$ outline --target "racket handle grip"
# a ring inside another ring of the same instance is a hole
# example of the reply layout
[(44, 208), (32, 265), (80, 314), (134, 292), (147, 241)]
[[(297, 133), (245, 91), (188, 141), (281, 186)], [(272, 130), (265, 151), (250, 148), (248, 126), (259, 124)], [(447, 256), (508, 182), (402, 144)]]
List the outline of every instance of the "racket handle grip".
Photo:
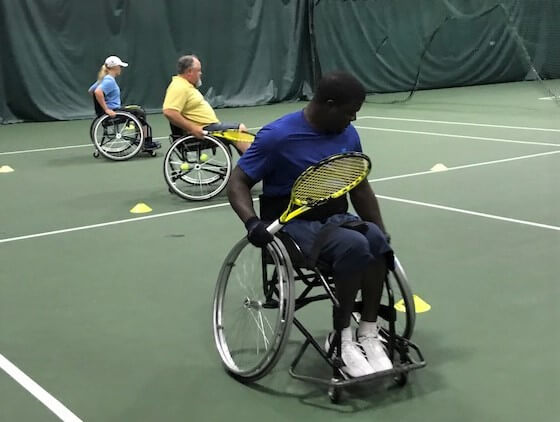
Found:
[(272, 223), (267, 227), (267, 231), (271, 234), (275, 234), (277, 232), (282, 228), (283, 224), (278, 219)]

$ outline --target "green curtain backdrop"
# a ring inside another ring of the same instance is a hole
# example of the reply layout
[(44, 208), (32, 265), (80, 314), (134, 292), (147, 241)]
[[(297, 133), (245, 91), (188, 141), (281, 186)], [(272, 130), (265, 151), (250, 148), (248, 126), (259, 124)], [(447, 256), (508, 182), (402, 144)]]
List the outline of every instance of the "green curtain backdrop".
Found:
[(323, 72), (336, 69), (349, 70), (360, 78), (370, 92), (388, 92), (520, 80), (528, 77), (529, 61), (533, 61), (538, 71), (547, 77), (560, 77), (559, 41), (560, 1), (536, 0), (422, 0), (200, 0), (0, 0), (0, 123), (81, 118), (93, 115), (92, 100), (86, 91), (94, 80), (105, 57), (114, 54), (131, 63), (119, 80), (124, 104), (141, 104), (150, 111), (160, 110), (166, 86), (174, 73), (176, 60), (181, 54), (196, 53), (203, 62), (203, 92), (215, 107), (255, 105), (310, 97), (315, 79)]
[(366, 0), (347, 1), (322, 0), (315, 8), (316, 45), (322, 72), (337, 69), (351, 70), (366, 86), (370, 92), (391, 92), (408, 91), (413, 88), (424, 89), (522, 80), (527, 76), (530, 62), (534, 62), (539, 72), (547, 77), (560, 77), (560, 62), (558, 50), (554, 45), (560, 43), (560, 2), (540, 0), (497, 1), (493, 0)]
[(253, 105), (295, 99), (309, 94), (310, 71), (307, 65), (307, 1), (229, 0), (94, 0), (0, 0), (1, 61), (0, 74), (0, 119), (3, 123), (19, 120), (45, 120), (78, 118), (93, 115), (92, 99), (87, 94), (87, 88), (92, 84), (105, 57), (114, 53), (130, 64), (119, 79), (124, 103), (142, 104), (149, 110), (160, 110), (166, 87), (175, 71), (176, 60), (181, 54), (196, 53), (203, 63), (203, 90), (214, 106), (230, 106)]

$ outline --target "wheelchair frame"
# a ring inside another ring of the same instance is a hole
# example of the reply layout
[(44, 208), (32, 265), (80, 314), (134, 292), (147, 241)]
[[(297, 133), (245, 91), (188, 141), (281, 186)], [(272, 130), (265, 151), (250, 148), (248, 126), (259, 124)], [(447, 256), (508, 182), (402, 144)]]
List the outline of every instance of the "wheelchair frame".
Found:
[[(148, 153), (153, 157), (157, 155), (155, 150), (143, 148), (145, 139), (143, 127), (146, 126), (147, 133), (147, 137), (151, 139), (152, 133), (152, 128), (147, 122), (143, 122), (133, 114), (127, 111), (121, 110), (115, 110), (116, 116), (112, 117), (104, 113), (94, 96), (93, 97), (94, 106), (97, 117), (93, 120), (90, 126), (90, 138), (95, 148), (93, 155), (96, 159), (102, 154), (105, 158), (116, 161), (125, 161), (137, 155), (140, 151), (144, 151)], [(125, 143), (129, 144), (121, 148), (106, 148), (105, 138), (113, 136), (117, 143)], [(113, 128), (113, 133), (109, 133), (109, 128), (117, 127), (122, 124), (122, 129), (118, 132)], [(124, 129), (133, 134), (123, 133)], [(126, 135), (133, 136), (131, 139), (127, 139)], [(98, 139), (98, 135), (101, 131), (101, 139)]]
[[(379, 318), (388, 321), (381, 329), (382, 336), (387, 339), (388, 356), (395, 365), (392, 369), (357, 378), (348, 378), (341, 369), (343, 365), (340, 354), (340, 332), (336, 332), (329, 351), (325, 351), (294, 314), (298, 310), (311, 303), (324, 300), (330, 300), (334, 306), (338, 306), (331, 277), (326, 269), (319, 264), (312, 269), (307, 268), (302, 254), (297, 245), (287, 234), (280, 232), (272, 243), (263, 248), (262, 257), (263, 292), (269, 291), (263, 302), (247, 297), (244, 302), (266, 309), (283, 306), (285, 310), (281, 318), (282, 323), (272, 337), (276, 344), (255, 370), (243, 371), (238, 368), (231, 354), (224, 331), (223, 304), (231, 271), (235, 267), (237, 258), (245, 248), (255, 248), (245, 239), (240, 240), (230, 252), (223, 263), (214, 295), (213, 320), (215, 342), (226, 371), (235, 378), (244, 383), (254, 382), (263, 377), (271, 371), (278, 360), (287, 342), (292, 323), (305, 338), (290, 366), (289, 372), (292, 377), (300, 380), (322, 384), (328, 387), (328, 395), (333, 403), (339, 403), (341, 392), (344, 388), (382, 378), (392, 376), (397, 385), (404, 386), (407, 381), (407, 374), (411, 371), (424, 367), (426, 362), (418, 346), (410, 340), (414, 327), (415, 318), (414, 301), (406, 280), (406, 276), (399, 261), (395, 258), (395, 269), (391, 273), (402, 294), (407, 316), (405, 327), (398, 334), (396, 325), (397, 313), (395, 309), (394, 290), (389, 276), (385, 281), (385, 290), (387, 294), (387, 303), (380, 305)], [(332, 377), (328, 379), (302, 374), (295, 370), (309, 346), (312, 346), (332, 369)], [(269, 281), (266, 266), (274, 265), (273, 277), (282, 273), (278, 279)], [(304, 283), (305, 288), (296, 298), (295, 281)], [(326, 291), (322, 294), (309, 295), (315, 287), (321, 287)], [(271, 293), (278, 292), (279, 288), (281, 294), (275, 299)], [(361, 303), (356, 303), (356, 310), (359, 310)]]

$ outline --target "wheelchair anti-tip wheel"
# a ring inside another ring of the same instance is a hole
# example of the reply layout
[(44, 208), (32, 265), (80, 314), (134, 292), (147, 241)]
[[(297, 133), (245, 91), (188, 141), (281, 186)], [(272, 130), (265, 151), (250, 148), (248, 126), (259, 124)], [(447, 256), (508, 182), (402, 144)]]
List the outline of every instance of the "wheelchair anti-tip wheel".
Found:
[(105, 157), (111, 160), (121, 161), (129, 159), (136, 155), (142, 149), (144, 140), (144, 135), (141, 123), (138, 118), (130, 113), (122, 111), (116, 111), (116, 116), (112, 117), (104, 115), (95, 120), (92, 125), (90, 135), (97, 151)]
[(164, 160), (164, 176), (170, 191), (185, 199), (194, 200), (205, 200), (213, 197), (220, 193), (226, 186), (231, 175), (232, 165), (230, 153), (222, 142), (210, 136), (206, 136), (202, 139), (198, 139), (192, 136), (186, 136), (176, 140), (169, 149)]
[(245, 383), (256, 381), (269, 373), (277, 362), (287, 342), (292, 323), (295, 304), (295, 294), (292, 264), (283, 244), (276, 239), (264, 249), (256, 248), (244, 238), (235, 245), (226, 258), (220, 270), (214, 297), (213, 310), (213, 328), (216, 345), (226, 371), (237, 379)]

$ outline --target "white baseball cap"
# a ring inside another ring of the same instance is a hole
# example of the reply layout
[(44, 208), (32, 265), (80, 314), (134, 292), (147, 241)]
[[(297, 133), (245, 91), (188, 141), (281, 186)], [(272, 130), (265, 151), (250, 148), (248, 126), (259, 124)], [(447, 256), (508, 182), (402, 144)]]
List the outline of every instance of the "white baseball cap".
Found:
[(109, 68), (116, 66), (127, 67), (128, 63), (122, 61), (119, 57), (115, 56), (110, 56), (106, 58), (105, 62), (105, 66)]

